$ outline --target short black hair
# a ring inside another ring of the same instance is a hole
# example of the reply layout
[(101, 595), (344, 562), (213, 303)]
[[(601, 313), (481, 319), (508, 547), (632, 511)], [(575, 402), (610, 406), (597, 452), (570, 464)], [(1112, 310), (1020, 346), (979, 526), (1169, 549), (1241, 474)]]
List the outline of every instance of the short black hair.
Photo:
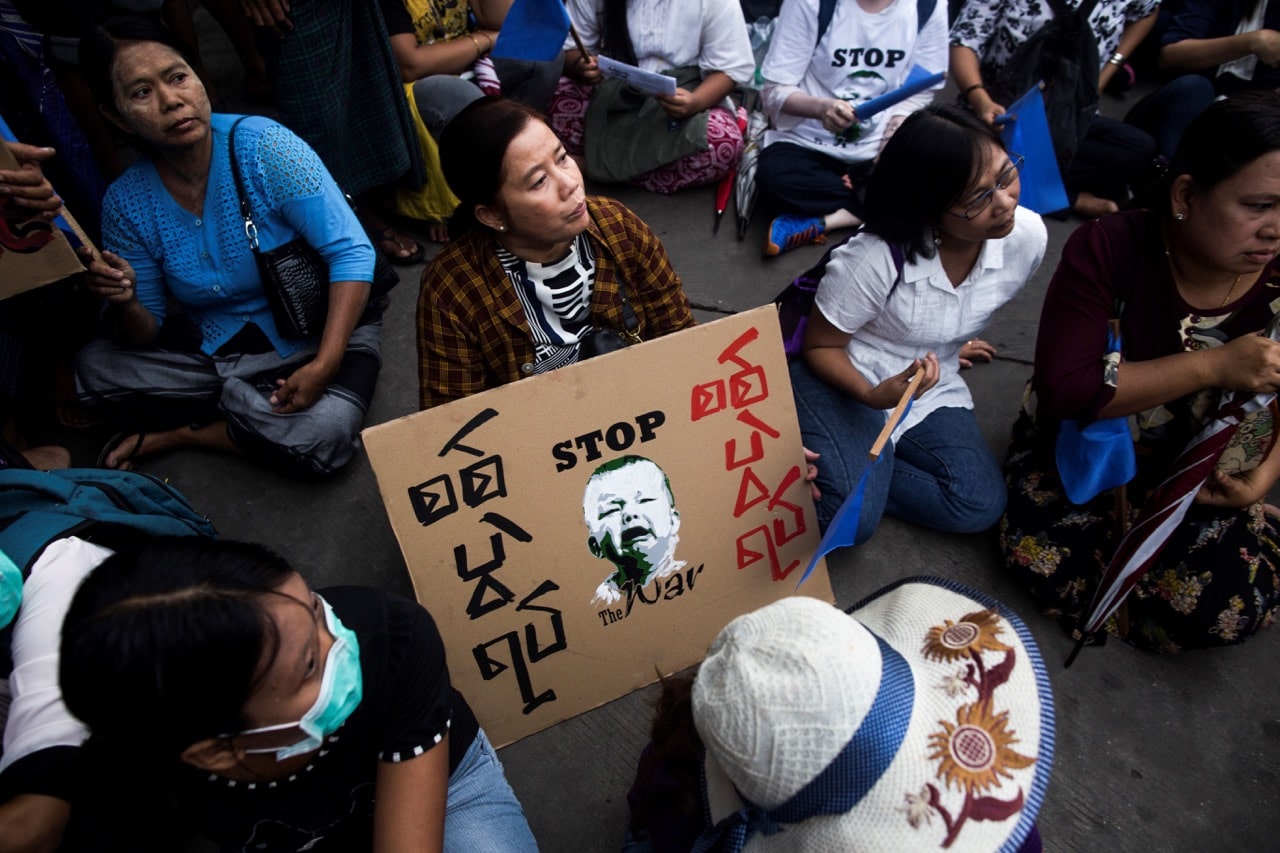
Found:
[(1184, 131), (1176, 150), (1160, 196), (1151, 204), (1166, 215), (1170, 213), (1172, 182), (1182, 175), (1188, 175), (1200, 191), (1208, 191), (1222, 181), (1228, 179), (1260, 157), (1280, 149), (1280, 92), (1272, 90), (1251, 90), (1214, 103), (1197, 116)]
[(524, 104), (499, 96), (486, 96), (473, 101), (461, 110), (443, 129), (438, 143), (441, 169), (449, 188), (460, 201), (449, 223), (451, 233), (462, 233), (480, 227), (473, 214), (476, 206), (493, 204), (505, 179), (504, 159), (511, 142), (533, 121), (547, 122), (541, 114)]
[(81, 38), (79, 50), (79, 62), (84, 76), (98, 104), (116, 113), (111, 69), (117, 55), (125, 44), (139, 42), (155, 42), (165, 45), (177, 53), (194, 69), (196, 65), (190, 49), (156, 18), (143, 15), (123, 15), (110, 18)]
[(908, 262), (935, 255), (932, 233), (948, 209), (957, 203), (969, 184), (986, 166), (986, 146), (992, 144), (1003, 151), (1005, 146), (996, 130), (960, 105), (946, 104), (926, 107), (907, 117), (885, 146), (867, 184), (864, 217), (866, 230), (889, 242), (902, 246)]

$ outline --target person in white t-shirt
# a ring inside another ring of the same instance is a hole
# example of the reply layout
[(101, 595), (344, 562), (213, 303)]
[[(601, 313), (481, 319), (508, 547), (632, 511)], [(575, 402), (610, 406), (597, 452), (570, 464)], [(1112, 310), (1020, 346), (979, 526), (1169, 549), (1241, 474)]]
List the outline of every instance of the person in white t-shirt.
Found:
[(905, 117), (929, 103), (936, 88), (917, 94), (869, 118), (856, 116), (857, 104), (901, 87), (914, 65), (932, 73), (947, 69), (947, 4), (925, 0), (845, 0), (837, 3), (825, 32), (819, 33), (820, 0), (786, 0), (782, 6), (762, 70), (765, 79), (764, 104), (773, 128), (767, 132), (756, 175), (762, 202), (777, 217), (771, 222), (763, 253), (769, 257), (809, 243), (822, 242), (828, 230), (857, 226), (861, 221), (861, 189), (879, 152)]
[(924, 370), (911, 407), (868, 475), (854, 544), (869, 538), (883, 513), (947, 532), (978, 532), (999, 520), (1005, 503), (1004, 479), (972, 412), (973, 401), (959, 368), (993, 357), (995, 348), (976, 338), (993, 314), (1022, 288), (1042, 261), (1048, 236), (1038, 215), (1019, 206), (1021, 155), (1006, 151), (997, 132), (961, 105), (929, 106), (906, 119), (882, 152), (866, 191), (866, 229), (834, 251), (819, 285), (804, 338), (803, 357), (791, 364), (791, 378), (804, 445), (819, 454), (817, 517), (824, 530), (868, 467), (868, 451), (917, 370)]

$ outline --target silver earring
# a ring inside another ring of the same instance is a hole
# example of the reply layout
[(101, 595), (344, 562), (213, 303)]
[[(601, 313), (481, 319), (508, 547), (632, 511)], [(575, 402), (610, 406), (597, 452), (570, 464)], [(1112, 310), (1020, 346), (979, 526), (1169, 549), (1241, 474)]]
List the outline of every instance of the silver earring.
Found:
[(1182, 212), (1178, 212), (1174, 214), (1175, 220), (1180, 221), (1184, 221), (1186, 218), (1186, 214)]
[(496, 229), (500, 232), (504, 232), (507, 230), (507, 226), (503, 225), (501, 225)]
[(940, 232), (936, 228), (933, 231), (933, 243), (935, 246), (940, 246), (942, 239)]

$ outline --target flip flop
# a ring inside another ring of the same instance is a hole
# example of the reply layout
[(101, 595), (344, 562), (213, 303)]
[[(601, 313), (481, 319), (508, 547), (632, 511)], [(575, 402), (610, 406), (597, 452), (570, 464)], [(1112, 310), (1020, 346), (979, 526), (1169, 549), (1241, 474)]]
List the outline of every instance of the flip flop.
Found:
[(107, 458), (117, 447), (123, 443), (130, 433), (121, 432), (112, 436), (104, 446), (96, 461), (96, 467), (111, 470), (129, 470), (122, 467), (127, 464), (132, 464), (136, 459), (146, 436), (145, 432), (139, 432), (133, 447), (128, 456), (117, 465), (113, 467), (107, 466)]
[[(396, 232), (393, 227), (389, 226), (379, 231), (370, 232), (373, 241), (377, 247), (391, 263), (403, 266), (410, 266), (421, 262), (425, 256), (426, 248), (415, 240), (404, 236)], [(390, 243), (395, 245), (399, 250), (407, 248), (406, 243), (414, 248), (410, 255), (401, 257), (393, 251), (389, 251), (383, 247), (383, 244)]]

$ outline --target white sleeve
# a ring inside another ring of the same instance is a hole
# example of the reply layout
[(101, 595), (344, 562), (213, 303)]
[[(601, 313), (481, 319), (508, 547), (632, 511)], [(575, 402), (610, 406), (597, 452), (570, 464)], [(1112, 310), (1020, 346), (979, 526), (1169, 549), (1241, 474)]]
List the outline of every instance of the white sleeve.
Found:
[(739, 85), (749, 84), (756, 68), (745, 20), (737, 0), (704, 0), (699, 67), (703, 74), (718, 71), (725, 73)]
[[(598, 54), (601, 41), (599, 19), (600, 6), (603, 0), (566, 0), (566, 5), (572, 25), (588, 51), (594, 54)], [(569, 33), (563, 46), (564, 50), (577, 50), (577, 43)]]
[(0, 770), (37, 751), (56, 746), (78, 746), (89, 736), (86, 727), (70, 713), (63, 702), (59, 685), (60, 639), (63, 619), (80, 584), (112, 551), (74, 537), (68, 537), (53, 542), (42, 553), (24, 584), (22, 604), (14, 623), (11, 649), (14, 667), (9, 679), (12, 699), (3, 737), (3, 755), (0, 759)]
[(784, 102), (792, 93), (799, 91), (817, 47), (817, 23), (818, 9), (816, 0), (784, 0), (772, 36), (769, 49), (761, 68), (766, 83), (763, 93), (765, 110), (771, 121), (776, 124)]
[(853, 334), (883, 312), (898, 275), (888, 244), (879, 237), (862, 232), (833, 252), (815, 295), (815, 305), (834, 327), (847, 334)]

